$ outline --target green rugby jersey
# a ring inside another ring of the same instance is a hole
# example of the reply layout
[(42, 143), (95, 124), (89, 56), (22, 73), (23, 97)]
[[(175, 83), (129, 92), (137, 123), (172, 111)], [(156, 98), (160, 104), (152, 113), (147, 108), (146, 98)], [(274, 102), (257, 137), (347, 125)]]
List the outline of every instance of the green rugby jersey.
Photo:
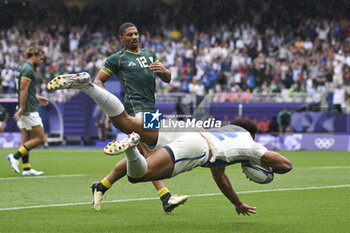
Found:
[(134, 115), (138, 112), (143, 111), (155, 111), (155, 73), (149, 69), (149, 65), (154, 62), (158, 61), (157, 56), (151, 51), (147, 49), (140, 49), (138, 53), (135, 53), (129, 50), (123, 49), (107, 58), (102, 71), (110, 76), (114, 73), (118, 78), (120, 80), (126, 91), (124, 101), (124, 105), (126, 110), (129, 115)]
[(20, 89), (20, 84), (22, 79), (24, 79), (31, 82), (30, 83), (28, 90), (28, 94), (26, 102), (25, 111), (24, 109), (23, 115), (27, 115), (31, 112), (37, 112), (38, 100), (37, 102), (36, 95), (36, 90), (37, 80), (34, 68), (31, 64), (26, 61), (21, 65), (21, 66), (18, 71), (19, 73), (17, 77), (17, 83), (18, 103), (18, 107), (19, 109), (20, 99), (20, 94), (21, 96)]

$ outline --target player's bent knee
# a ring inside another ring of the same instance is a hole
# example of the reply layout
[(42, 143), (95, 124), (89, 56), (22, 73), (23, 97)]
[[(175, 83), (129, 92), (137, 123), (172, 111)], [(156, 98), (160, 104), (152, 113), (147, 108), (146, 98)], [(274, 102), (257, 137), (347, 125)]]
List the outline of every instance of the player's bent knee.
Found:
[(39, 137), (40, 144), (45, 143), (46, 139), (46, 138), (44, 134), (43, 136)]

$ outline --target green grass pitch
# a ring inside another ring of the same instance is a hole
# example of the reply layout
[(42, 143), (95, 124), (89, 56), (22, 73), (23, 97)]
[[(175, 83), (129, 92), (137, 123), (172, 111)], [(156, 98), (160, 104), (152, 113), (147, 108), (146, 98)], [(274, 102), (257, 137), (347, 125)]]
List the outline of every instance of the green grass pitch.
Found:
[(185, 205), (177, 208), (169, 216), (164, 213), (159, 199), (151, 183), (130, 184), (125, 177), (118, 182), (108, 191), (100, 212), (95, 212), (92, 207), (90, 185), (93, 181), (99, 181), (106, 176), (114, 166), (123, 156), (110, 157), (103, 154), (102, 150), (92, 149), (36, 149), (31, 152), (31, 163), (34, 169), (45, 171), (44, 177), (23, 177), (12, 172), (6, 158), (7, 154), (16, 149), (0, 149), (0, 232), (159, 232), (270, 232), (307, 232), (338, 232), (350, 232), (350, 152), (302, 151), (280, 152), (292, 161), (294, 168), (289, 174), (275, 175), (275, 179), (271, 184), (261, 185), (248, 181), (242, 173), (239, 165), (230, 166), (226, 170), (234, 188), (245, 203), (257, 207), (257, 214), (250, 216), (237, 215), (233, 205), (222, 195), (211, 177), (209, 169), (199, 168), (164, 181), (173, 194), (190, 196)]

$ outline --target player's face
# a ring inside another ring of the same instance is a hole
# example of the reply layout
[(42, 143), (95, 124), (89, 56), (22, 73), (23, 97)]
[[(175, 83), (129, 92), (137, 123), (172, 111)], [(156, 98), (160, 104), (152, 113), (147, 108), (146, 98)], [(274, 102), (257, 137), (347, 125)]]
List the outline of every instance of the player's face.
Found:
[(136, 50), (138, 49), (139, 39), (139, 35), (138, 31), (136, 27), (127, 27), (123, 35), (119, 37), (121, 38), (120, 39), (123, 43), (127, 50), (128, 49), (132, 50)]
[(44, 53), (39, 53), (39, 54), (35, 56), (35, 63), (36, 65), (40, 65), (43, 64), (44, 60)]

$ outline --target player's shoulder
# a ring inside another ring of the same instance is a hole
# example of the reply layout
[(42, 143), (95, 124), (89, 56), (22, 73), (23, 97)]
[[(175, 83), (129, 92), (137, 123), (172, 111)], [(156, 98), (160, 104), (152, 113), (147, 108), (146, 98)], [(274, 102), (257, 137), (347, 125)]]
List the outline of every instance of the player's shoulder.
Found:
[(22, 76), (27, 76), (29, 78), (33, 78), (34, 74), (35, 76), (35, 71), (33, 67), (30, 63), (26, 62), (24, 62), (20, 68), (21, 77)]
[(120, 61), (120, 60), (123, 56), (124, 53), (125, 55), (125, 49), (121, 49), (123, 50), (118, 51), (115, 53), (111, 55), (106, 59), (105, 63), (105, 67), (109, 68), (110, 69), (115, 66), (117, 66), (117, 65)]
[(34, 70), (33, 66), (28, 62), (26, 61), (21, 65), (21, 69), (24, 70)]
[(124, 55), (126, 51), (127, 50), (124, 49), (120, 50), (115, 53), (114, 53), (107, 58), (108, 59), (110, 60), (119, 59), (121, 55), (122, 57), (123, 53)]
[(242, 132), (246, 133), (249, 132), (245, 129), (237, 125), (235, 125), (229, 124), (231, 125), (226, 125), (220, 128), (222, 131), (231, 132)]

